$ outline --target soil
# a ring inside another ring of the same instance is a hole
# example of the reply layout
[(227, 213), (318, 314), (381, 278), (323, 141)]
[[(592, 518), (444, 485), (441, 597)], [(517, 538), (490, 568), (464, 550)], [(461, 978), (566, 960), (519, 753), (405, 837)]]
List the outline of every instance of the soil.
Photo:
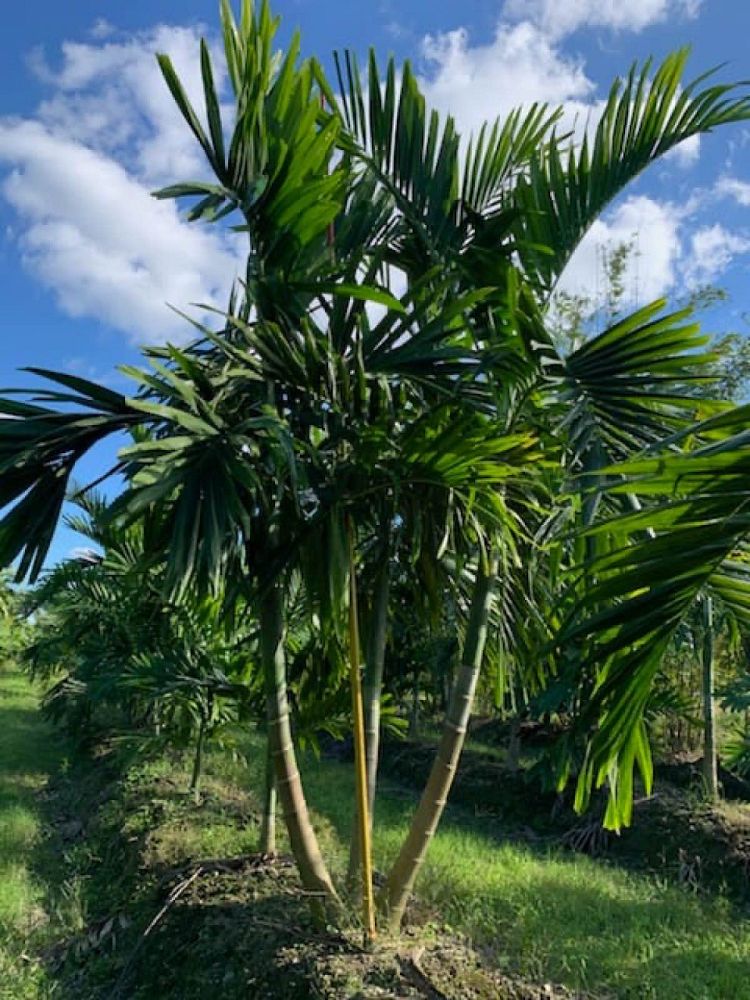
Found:
[(371, 952), (363, 948), (356, 929), (340, 934), (315, 930), (310, 924), (306, 905), (293, 868), (281, 860), (251, 871), (215, 872), (198, 878), (180, 900), (154, 938), (142, 960), (160, 969), (158, 976), (149, 975), (149, 989), (160, 993), (133, 992), (132, 997), (177, 995), (169, 992), (179, 981), (182, 998), (203, 997), (198, 981), (195, 994), (185, 990), (186, 961), (201, 971), (201, 982), (216, 981), (223, 997), (282, 998), (317, 998), (321, 1000), (366, 1000), (378, 998), (405, 1000), (563, 1000), (575, 995), (549, 984), (540, 986), (513, 979), (491, 969), (464, 939), (432, 927), (411, 929), (396, 941), (380, 940)]

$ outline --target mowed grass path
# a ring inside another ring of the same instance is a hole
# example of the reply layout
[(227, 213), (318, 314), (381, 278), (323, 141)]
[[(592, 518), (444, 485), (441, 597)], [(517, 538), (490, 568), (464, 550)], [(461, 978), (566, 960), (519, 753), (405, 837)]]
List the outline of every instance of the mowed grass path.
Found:
[(43, 971), (26, 952), (25, 942), (46, 920), (43, 904), (44, 888), (35, 881), (30, 869), (35, 848), (42, 831), (37, 797), (50, 775), (59, 765), (62, 754), (58, 739), (38, 712), (38, 694), (24, 676), (10, 664), (0, 664), (0, 996), (17, 998), (42, 995)]

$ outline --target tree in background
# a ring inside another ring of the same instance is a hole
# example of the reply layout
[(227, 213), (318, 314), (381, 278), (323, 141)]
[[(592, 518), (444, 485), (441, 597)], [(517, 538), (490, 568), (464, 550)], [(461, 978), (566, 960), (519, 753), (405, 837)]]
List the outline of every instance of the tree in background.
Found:
[(232, 746), (239, 722), (258, 714), (257, 631), (247, 619), (243, 627), (231, 626), (220, 601), (186, 591), (178, 601), (165, 598), (164, 564), (147, 551), (144, 524), (127, 525), (109, 515), (109, 504), (94, 492), (72, 497), (79, 512), (66, 518), (69, 527), (86, 537), (93, 546), (56, 565), (26, 597), (27, 608), (37, 616), (34, 640), (26, 645), (23, 657), (32, 674), (47, 683), (42, 709), (84, 743), (103, 737), (142, 755), (154, 754), (168, 747), (193, 750), (193, 762), (190, 789), (197, 801), (205, 744)]
[(12, 586), (10, 574), (0, 571), (0, 663), (14, 659), (18, 656), (28, 643), (32, 634), (32, 626), (23, 613), (23, 593)]

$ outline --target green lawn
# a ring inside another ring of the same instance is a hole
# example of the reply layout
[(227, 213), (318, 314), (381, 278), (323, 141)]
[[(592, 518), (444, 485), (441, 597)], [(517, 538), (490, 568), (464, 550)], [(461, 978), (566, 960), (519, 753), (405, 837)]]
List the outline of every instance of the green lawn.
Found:
[(36, 882), (29, 870), (41, 832), (38, 796), (49, 776), (60, 765), (61, 753), (58, 739), (39, 715), (37, 708), (37, 694), (25, 678), (7, 665), (0, 667), (0, 997), (40, 996), (43, 976), (40, 967), (27, 956), (26, 944), (33, 933), (36, 938), (46, 921), (44, 906), (44, 887)]
[[(495, 820), (456, 806), (449, 809), (417, 888), (432, 919), (463, 931), (500, 967), (538, 983), (557, 982), (603, 997), (673, 1000), (750, 1000), (750, 923), (722, 897), (703, 898), (677, 886), (581, 856), (530, 847), (504, 840)], [(40, 999), (52, 996), (96, 996), (95, 983), (110, 983), (121, 951), (87, 959), (86, 980), (94, 993), (70, 993), (70, 979), (56, 986), (33, 958), (49, 940), (73, 934), (111, 912), (152, 915), (156, 905), (149, 887), (155, 873), (186, 858), (236, 854), (253, 850), (257, 841), (257, 797), (265, 754), (259, 737), (249, 741), (249, 768), (218, 752), (207, 755), (206, 806), (195, 809), (186, 794), (187, 771), (164, 760), (140, 767), (99, 809), (98, 818), (86, 827), (91, 834), (68, 848), (66, 857), (39, 843), (43, 804), (36, 794), (60, 763), (58, 744), (36, 712), (34, 691), (17, 673), (0, 672), (0, 924), (0, 997)], [(353, 798), (351, 766), (306, 758), (303, 769), (324, 847), (339, 875), (344, 871)], [(385, 781), (376, 807), (376, 867), (383, 871), (398, 846), (414, 803), (413, 792)], [(55, 899), (63, 882), (81, 895), (80, 911), (67, 917), (56, 910), (50, 924), (45, 924), (45, 888), (33, 877), (41, 856)], [(86, 764), (80, 761), (71, 772), (71, 796), (85, 786)]]
[[(552, 981), (621, 998), (668, 1000), (750, 1000), (750, 921), (741, 918), (723, 898), (703, 899), (680, 887), (568, 852), (540, 851), (505, 841), (489, 819), (475, 818), (466, 809), (452, 808), (440, 828), (417, 888), (421, 898), (437, 910), (442, 920), (470, 935), (477, 945), (488, 948), (495, 962), (536, 982)], [(321, 828), (341, 835), (349, 828), (352, 798), (351, 768), (323, 762), (306, 766), (306, 782), (315, 806), (327, 821)], [(400, 842), (413, 799), (390, 782), (383, 787), (376, 809), (376, 867), (384, 868)]]

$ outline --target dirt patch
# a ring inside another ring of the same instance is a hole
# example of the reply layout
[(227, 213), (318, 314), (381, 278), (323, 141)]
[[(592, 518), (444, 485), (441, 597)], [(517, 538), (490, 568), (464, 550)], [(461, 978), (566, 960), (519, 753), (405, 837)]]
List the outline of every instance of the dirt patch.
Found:
[(223, 997), (335, 1000), (368, 1000), (378, 998), (411, 1000), (566, 1000), (576, 995), (549, 984), (538, 986), (497, 973), (463, 938), (427, 929), (412, 929), (397, 940), (382, 939), (372, 951), (363, 949), (356, 928), (339, 934), (316, 930), (310, 923), (307, 907), (292, 865), (271, 863), (253, 870), (214, 871), (196, 879), (169, 914), (132, 971), (133, 991), (124, 995), (138, 997), (176, 995), (187, 998), (205, 997), (206, 982), (215, 983)]
[(654, 797), (639, 804), (635, 812), (633, 826), (618, 836), (609, 836), (604, 856), (633, 869), (644, 870), (676, 882), (696, 892), (720, 892), (737, 903), (746, 905), (750, 900), (750, 807), (743, 803), (725, 802), (712, 806), (677, 788), (663, 785)]

